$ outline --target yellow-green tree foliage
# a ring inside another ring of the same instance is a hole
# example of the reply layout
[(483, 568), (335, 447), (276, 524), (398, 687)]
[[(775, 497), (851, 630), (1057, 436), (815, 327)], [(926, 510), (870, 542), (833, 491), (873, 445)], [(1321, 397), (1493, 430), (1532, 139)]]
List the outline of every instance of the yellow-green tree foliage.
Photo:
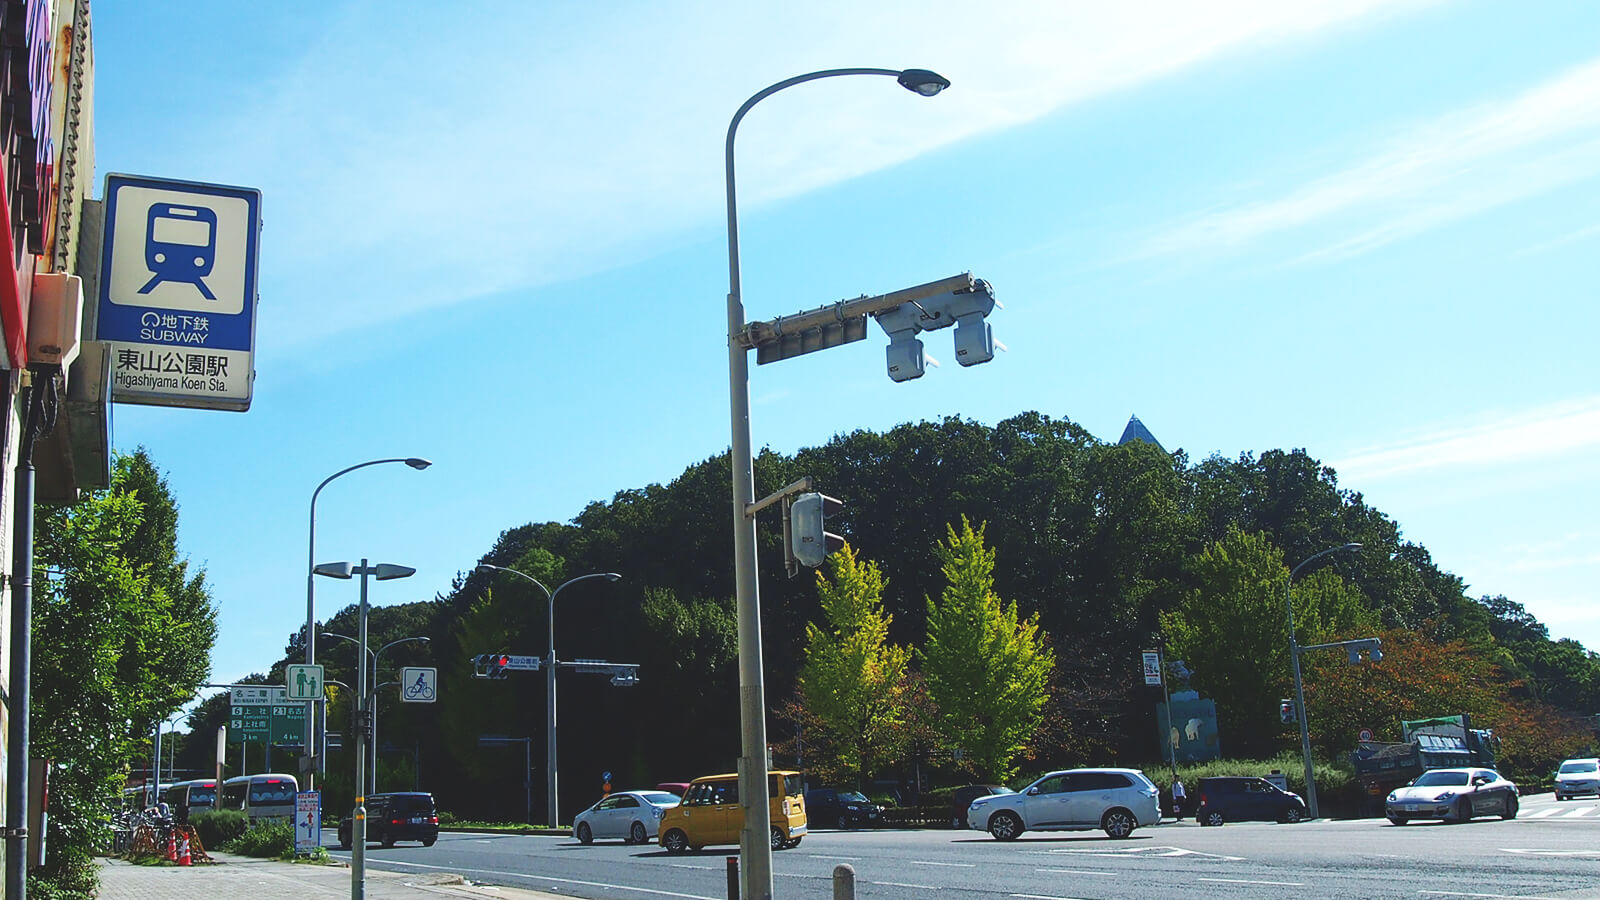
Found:
[[(1292, 696), (1292, 676), (1284, 585), (1289, 573), (1280, 550), (1264, 535), (1231, 527), (1223, 538), (1190, 558), (1184, 569), (1192, 587), (1172, 612), (1162, 613), (1160, 620), (1171, 658), (1183, 660), (1194, 673), (1192, 684), (1202, 695), (1216, 698), (1224, 749), (1228, 754), (1266, 754), (1294, 734), (1278, 718), (1278, 699)], [(1297, 580), (1292, 594), (1297, 638), (1302, 645), (1373, 636), (1377, 619), (1359, 593), (1328, 569), (1319, 569)]]
[(910, 651), (887, 642), (890, 618), (883, 610), (884, 577), (876, 564), (860, 559), (848, 545), (828, 558), (827, 573), (818, 572), (817, 585), (824, 622), (807, 624), (805, 657), (799, 678), (799, 690), (806, 706), (822, 730), (813, 748), (814, 769), (825, 777), (854, 780), (860, 786), (893, 752), (903, 711), (902, 700)]
[(1006, 603), (993, 591), (995, 552), (985, 546), (983, 525), (974, 529), (964, 516), (959, 531), (947, 525), (947, 540), (935, 549), (947, 584), (938, 601), (928, 600), (927, 640), (919, 655), (928, 692), (940, 711), (940, 721), (950, 746), (962, 750), (963, 763), (981, 780), (1005, 781), (1016, 775), (1017, 765), (1040, 721), (1055, 660), (1035, 617), (1021, 618), (1015, 602)]

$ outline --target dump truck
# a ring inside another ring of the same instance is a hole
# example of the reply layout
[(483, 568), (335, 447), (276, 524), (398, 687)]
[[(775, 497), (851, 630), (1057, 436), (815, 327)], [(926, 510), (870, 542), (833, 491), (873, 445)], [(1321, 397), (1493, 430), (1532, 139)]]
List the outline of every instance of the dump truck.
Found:
[(1384, 796), (1429, 769), (1471, 766), (1493, 768), (1499, 743), (1492, 730), (1473, 728), (1467, 713), (1420, 720), (1402, 721), (1402, 742), (1360, 741), (1350, 758), (1356, 774), (1366, 791), (1370, 815), (1381, 815)]

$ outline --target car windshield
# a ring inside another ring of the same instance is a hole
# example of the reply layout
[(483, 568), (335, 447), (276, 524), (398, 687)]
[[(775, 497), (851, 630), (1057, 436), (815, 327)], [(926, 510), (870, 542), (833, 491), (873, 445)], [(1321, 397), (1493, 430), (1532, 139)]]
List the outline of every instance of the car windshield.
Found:
[(1562, 764), (1559, 771), (1562, 774), (1587, 773), (1594, 773), (1600, 770), (1600, 765), (1593, 761), (1570, 761)]
[(644, 801), (657, 806), (672, 806), (681, 803), (681, 797), (673, 793), (662, 791), (642, 791), (637, 794)]
[(862, 793), (854, 791), (838, 792), (839, 799), (843, 801), (867, 802), (867, 798)]
[(1468, 784), (1468, 773), (1457, 771), (1434, 771), (1425, 773), (1417, 778), (1414, 783), (1415, 786), (1463, 786)]

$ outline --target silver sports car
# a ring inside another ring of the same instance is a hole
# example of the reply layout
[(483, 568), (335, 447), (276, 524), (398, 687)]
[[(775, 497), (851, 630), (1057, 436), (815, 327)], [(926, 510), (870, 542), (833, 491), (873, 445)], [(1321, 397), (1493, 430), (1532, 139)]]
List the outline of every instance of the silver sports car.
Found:
[(1497, 815), (1504, 819), (1516, 818), (1519, 803), (1517, 787), (1490, 768), (1449, 768), (1426, 771), (1409, 784), (1388, 794), (1385, 813), (1392, 824), (1402, 825), (1413, 819), (1437, 819), (1453, 823), (1465, 822), (1477, 816)]

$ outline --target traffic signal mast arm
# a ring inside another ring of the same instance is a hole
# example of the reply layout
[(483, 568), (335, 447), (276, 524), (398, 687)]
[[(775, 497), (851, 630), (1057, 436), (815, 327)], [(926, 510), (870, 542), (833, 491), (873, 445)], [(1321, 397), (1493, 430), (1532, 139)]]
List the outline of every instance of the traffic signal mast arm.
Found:
[(840, 301), (810, 310), (766, 321), (748, 323), (734, 339), (743, 349), (758, 349), (758, 364), (763, 364), (862, 339), (866, 336), (865, 317), (891, 311), (908, 304), (947, 294), (973, 291), (977, 280), (968, 272), (882, 295)]

